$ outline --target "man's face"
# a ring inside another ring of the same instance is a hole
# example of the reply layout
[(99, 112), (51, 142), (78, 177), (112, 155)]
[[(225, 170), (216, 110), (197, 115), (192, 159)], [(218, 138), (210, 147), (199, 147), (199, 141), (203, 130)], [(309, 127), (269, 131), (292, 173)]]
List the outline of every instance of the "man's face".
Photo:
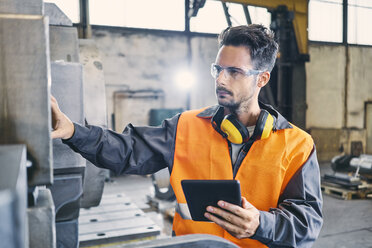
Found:
[(235, 112), (237, 110), (242, 107), (248, 107), (254, 96), (258, 97), (259, 89), (257, 86), (257, 76), (253, 75), (248, 76), (243, 74), (245, 72), (254, 69), (252, 63), (249, 51), (246, 47), (240, 46), (222, 46), (219, 51), (216, 58), (215, 64), (223, 68), (229, 67), (230, 68), (238, 68), (237, 72), (239, 72), (240, 68), (242, 73), (237, 73), (228, 69), (222, 70), (215, 80), (216, 84), (216, 95), (219, 104)]

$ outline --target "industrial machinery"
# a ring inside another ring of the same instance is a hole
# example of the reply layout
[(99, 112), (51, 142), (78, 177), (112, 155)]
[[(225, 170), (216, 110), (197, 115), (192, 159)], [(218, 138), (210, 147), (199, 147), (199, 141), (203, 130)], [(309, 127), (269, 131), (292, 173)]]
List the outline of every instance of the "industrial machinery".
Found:
[[(90, 63), (101, 63), (97, 57), (92, 61), (86, 59), (80, 64), (79, 54), (92, 56), (92, 45), (88, 41), (80, 43), (80, 52), (77, 31), (67, 17), (55, 4), (45, 3), (41, 0), (25, 1), (12, 1), (2, 0), (0, 4), (0, 50), (2, 54), (0, 62), (0, 99), (0, 141), (1, 147), (0, 158), (2, 181), (1, 194), (10, 199), (1, 202), (1, 214), (2, 218), (0, 236), (7, 240), (5, 247), (78, 247), (78, 220), (80, 207), (90, 207), (98, 205), (102, 195), (105, 172), (88, 164), (82, 157), (71, 150), (59, 140), (50, 140), (51, 125), (50, 92), (58, 99), (60, 107), (74, 121), (81, 124), (85, 122), (106, 126), (106, 113), (103, 74), (101, 69), (92, 70)], [(94, 108), (94, 114), (84, 109), (84, 105), (100, 104)]]
[(365, 154), (355, 155), (356, 154), (347, 155), (343, 154), (334, 157), (331, 162), (331, 167), (334, 173), (326, 173), (322, 178), (322, 188), (325, 193), (347, 200), (358, 198), (368, 198), (372, 196), (372, 155)]

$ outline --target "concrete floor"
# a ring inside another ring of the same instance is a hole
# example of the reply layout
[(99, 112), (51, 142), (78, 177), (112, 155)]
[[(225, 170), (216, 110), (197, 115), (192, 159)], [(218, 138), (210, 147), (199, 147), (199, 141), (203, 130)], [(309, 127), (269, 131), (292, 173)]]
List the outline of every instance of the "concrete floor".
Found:
[[(324, 218), (324, 224), (322, 230), (318, 239), (313, 247), (318, 248), (368, 248), (372, 248), (372, 199), (358, 200), (341, 200), (328, 195), (323, 194), (324, 204), (323, 210)], [(126, 175), (119, 177), (112, 177), (112, 181), (105, 184), (104, 194), (112, 194), (120, 192), (131, 198), (133, 202), (143, 209), (148, 209), (144, 211), (162, 228), (163, 232), (160, 238), (170, 236), (171, 232), (171, 222), (160, 214), (150, 210), (147, 204), (147, 195), (150, 195), (152, 186), (151, 177), (141, 176)], [(322, 174), (330, 172), (329, 164), (321, 165), (321, 170)]]

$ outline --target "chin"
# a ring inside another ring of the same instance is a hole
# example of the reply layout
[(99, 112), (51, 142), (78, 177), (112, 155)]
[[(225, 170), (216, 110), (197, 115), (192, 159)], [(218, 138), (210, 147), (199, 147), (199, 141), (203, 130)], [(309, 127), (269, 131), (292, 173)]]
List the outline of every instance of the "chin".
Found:
[(239, 104), (234, 103), (236, 102), (224, 101), (220, 99), (218, 99), (218, 104), (226, 108), (233, 110), (237, 109), (239, 106)]

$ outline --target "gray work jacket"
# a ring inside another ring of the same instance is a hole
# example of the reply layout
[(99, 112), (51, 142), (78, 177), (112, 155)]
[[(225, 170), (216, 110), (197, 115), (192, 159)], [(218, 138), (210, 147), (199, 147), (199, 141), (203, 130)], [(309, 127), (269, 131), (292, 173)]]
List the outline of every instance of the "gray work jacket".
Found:
[[(159, 127), (143, 126), (135, 127), (130, 123), (121, 134), (95, 126), (90, 125), (82, 126), (74, 123), (75, 129), (74, 135), (70, 139), (62, 141), (98, 167), (109, 169), (117, 174), (151, 174), (163, 168), (168, 168), (172, 172), (177, 127), (180, 114), (166, 120)], [(323, 221), (322, 216), (322, 198), (320, 186), (320, 175), (315, 146), (307, 160), (290, 180), (287, 186), (279, 198), (278, 205), (268, 211), (260, 211), (260, 225), (252, 239), (256, 239), (269, 247), (311, 247), (320, 233)], [(260, 107), (270, 112), (276, 119), (275, 129), (291, 128), (290, 123), (275, 110), (271, 106), (260, 103)], [(209, 115), (213, 117), (216, 113), (219, 106), (214, 106), (201, 113), (203, 118)]]

